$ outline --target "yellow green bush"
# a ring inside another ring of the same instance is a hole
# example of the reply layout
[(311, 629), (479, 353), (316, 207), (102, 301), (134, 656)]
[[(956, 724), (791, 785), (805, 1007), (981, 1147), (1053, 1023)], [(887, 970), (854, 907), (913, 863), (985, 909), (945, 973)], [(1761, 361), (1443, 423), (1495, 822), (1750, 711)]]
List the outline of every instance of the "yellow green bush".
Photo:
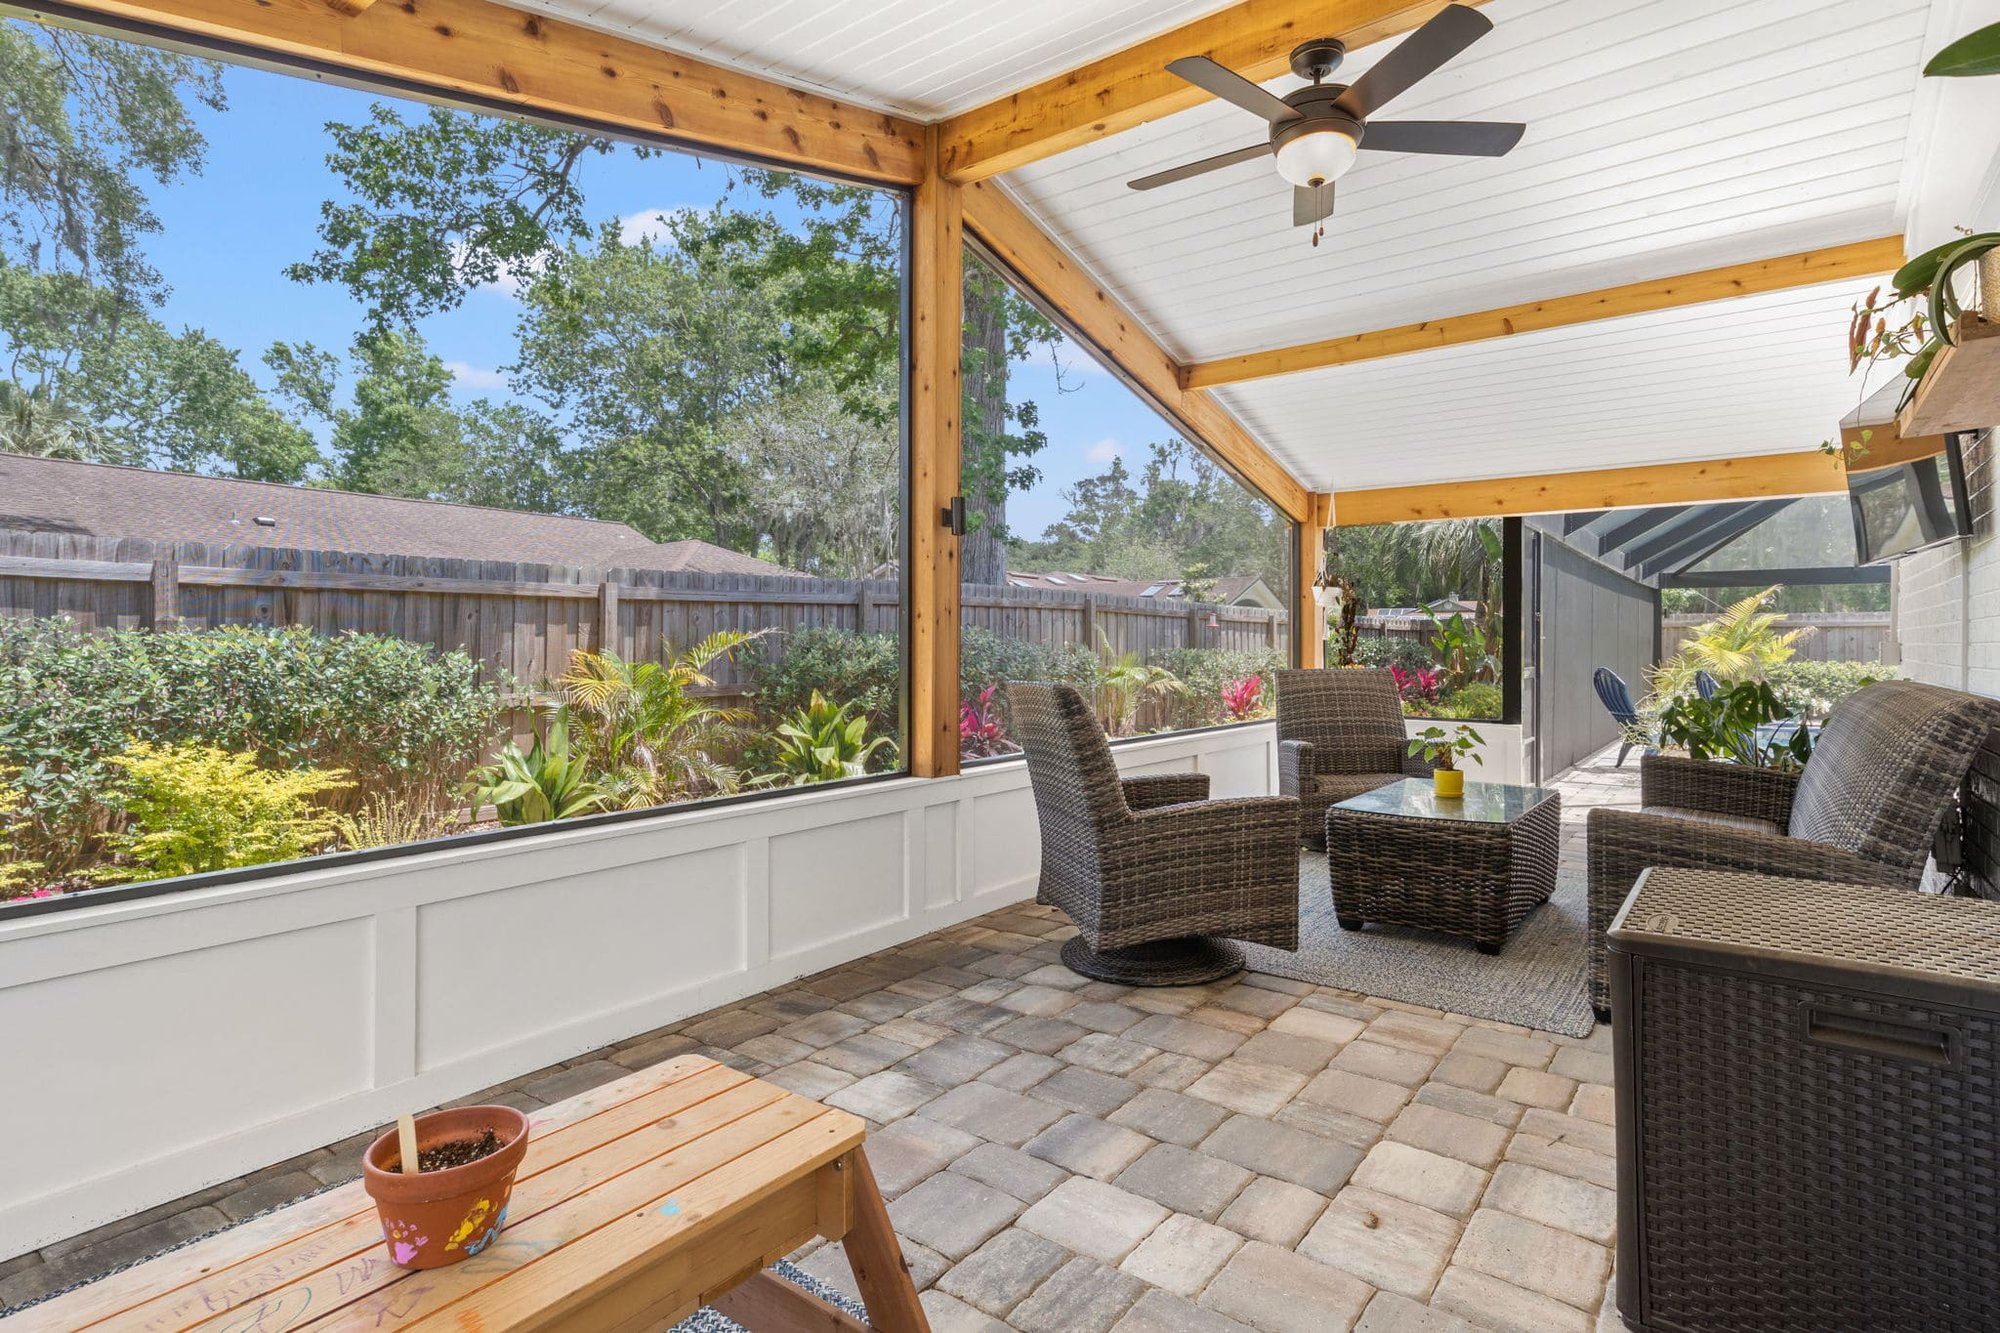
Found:
[(0, 769), (0, 897), (5, 897), (25, 883), (40, 869), (39, 863), (15, 858), (14, 829), (23, 822), (21, 813), (26, 803), (24, 796), (12, 783), (17, 770)]
[(127, 817), (128, 827), (108, 840), (121, 861), (98, 872), (103, 880), (156, 879), (260, 864), (314, 854), (327, 848), (338, 832), (338, 815), (314, 798), (352, 787), (343, 769), (272, 770), (259, 767), (255, 754), (203, 745), (136, 742), (109, 760), (120, 772), (111, 797)]

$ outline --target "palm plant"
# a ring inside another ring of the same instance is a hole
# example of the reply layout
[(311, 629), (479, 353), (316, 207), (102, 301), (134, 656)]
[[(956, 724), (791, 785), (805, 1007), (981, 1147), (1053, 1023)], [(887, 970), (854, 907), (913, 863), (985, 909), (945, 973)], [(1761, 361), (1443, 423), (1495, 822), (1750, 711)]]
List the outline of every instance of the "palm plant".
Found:
[(1100, 628), (1097, 635), (1101, 666), (1095, 701), (1100, 723), (1110, 736), (1129, 735), (1142, 701), (1149, 697), (1188, 693), (1188, 687), (1170, 670), (1144, 663), (1135, 650), (1116, 654)]
[(567, 672), (557, 681), (563, 703), (572, 710), (582, 746), (618, 803), (626, 808), (641, 808), (691, 796), (734, 790), (742, 780), (736, 767), (716, 757), (718, 749), (737, 740), (750, 711), (724, 705), (694, 692), (714, 684), (708, 668), (763, 632), (719, 631), (664, 662), (631, 662), (611, 653), (573, 651)]
[(1665, 701), (1690, 692), (1697, 670), (1706, 670), (1719, 681), (1730, 683), (1761, 679), (1765, 671), (1792, 658), (1797, 642), (1813, 631), (1809, 627), (1780, 633), (1774, 628), (1784, 615), (1765, 609), (1781, 589), (1776, 585), (1734, 603), (1715, 619), (1698, 626), (1678, 651), (1651, 672), (1649, 679), (1656, 697)]
[(525, 754), (514, 741), (509, 741), (493, 763), (472, 772), (473, 808), (494, 805), (501, 825), (508, 826), (555, 821), (604, 810), (613, 804), (612, 793), (591, 777), (588, 757), (571, 743), (569, 709), (560, 706), (551, 712), (546, 730), (537, 734)]

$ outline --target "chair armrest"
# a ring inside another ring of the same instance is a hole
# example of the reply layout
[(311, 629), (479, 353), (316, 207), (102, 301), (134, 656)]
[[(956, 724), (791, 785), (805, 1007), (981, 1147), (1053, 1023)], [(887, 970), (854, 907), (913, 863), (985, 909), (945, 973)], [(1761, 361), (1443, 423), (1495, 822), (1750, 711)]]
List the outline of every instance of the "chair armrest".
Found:
[(1208, 774), (1184, 773), (1121, 778), (1121, 785), (1128, 808), (1135, 811), (1176, 804), (1205, 801), (1209, 795), (1210, 779)]
[(1304, 795), (1310, 785), (1308, 781), (1315, 773), (1315, 748), (1309, 742), (1294, 740), (1280, 741), (1278, 749), (1279, 789), (1283, 795), (1295, 797)]
[(1282, 796), (1231, 798), (1199, 801), (1134, 812), (1131, 826), (1142, 831), (1148, 841), (1164, 837), (1191, 838), (1269, 835), (1283, 840), (1289, 853), (1298, 828), (1299, 803), (1295, 798)]
[(1802, 839), (1625, 810), (1602, 808), (1590, 810), (1587, 823), (1590, 891), (1594, 902), (1602, 895), (1622, 901), (1640, 872), (1652, 866), (1751, 872), (1796, 879), (1828, 880), (1909, 889), (1917, 887), (1892, 867), (1830, 845)]
[(1641, 758), (1641, 804), (1768, 820), (1782, 828), (1788, 825), (1801, 774), (1776, 770), (1657, 754)]

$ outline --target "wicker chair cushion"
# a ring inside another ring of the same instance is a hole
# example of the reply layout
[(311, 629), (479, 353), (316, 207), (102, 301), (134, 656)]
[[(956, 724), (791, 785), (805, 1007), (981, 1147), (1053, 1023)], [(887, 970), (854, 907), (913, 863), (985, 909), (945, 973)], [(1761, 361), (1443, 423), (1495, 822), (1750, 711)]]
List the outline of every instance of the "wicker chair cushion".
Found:
[(1650, 815), (1774, 835), (1783, 833), (1777, 822), (1746, 816), (1669, 806), (1642, 806), (1640, 813)]
[(1997, 717), (1994, 703), (1978, 696), (1910, 681), (1888, 681), (1869, 686), (1838, 704), (1821, 733), (1799, 784), (1788, 829), (1790, 836), (1828, 844), (1889, 865), (1923, 864), (1937, 827)]

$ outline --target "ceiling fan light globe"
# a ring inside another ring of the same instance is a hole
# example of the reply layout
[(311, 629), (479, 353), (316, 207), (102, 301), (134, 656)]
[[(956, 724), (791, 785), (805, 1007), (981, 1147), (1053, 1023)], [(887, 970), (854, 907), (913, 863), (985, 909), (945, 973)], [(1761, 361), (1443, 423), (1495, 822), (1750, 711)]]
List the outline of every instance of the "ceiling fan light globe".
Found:
[(1336, 180), (1352, 167), (1358, 155), (1357, 140), (1340, 129), (1328, 127), (1297, 134), (1279, 145), (1276, 151), (1276, 161), (1279, 174), (1294, 186), (1313, 188)]

